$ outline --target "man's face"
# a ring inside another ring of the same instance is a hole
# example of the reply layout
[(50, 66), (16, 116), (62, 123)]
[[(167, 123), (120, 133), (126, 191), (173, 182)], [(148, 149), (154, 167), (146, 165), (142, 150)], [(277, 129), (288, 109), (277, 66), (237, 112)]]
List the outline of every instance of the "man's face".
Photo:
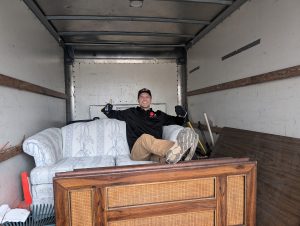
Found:
[(151, 103), (152, 99), (150, 95), (147, 93), (141, 93), (138, 99), (139, 106), (143, 109), (146, 110), (150, 108)]

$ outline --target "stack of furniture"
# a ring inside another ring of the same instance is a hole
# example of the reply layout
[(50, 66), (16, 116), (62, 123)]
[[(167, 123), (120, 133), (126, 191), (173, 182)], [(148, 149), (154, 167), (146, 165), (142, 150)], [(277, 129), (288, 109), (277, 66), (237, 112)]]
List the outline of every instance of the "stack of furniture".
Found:
[[(125, 122), (113, 119), (102, 119), (88, 122), (83, 122), (71, 124), (61, 128), (50, 128), (40, 132), (29, 138), (24, 141), (23, 146), (24, 152), (34, 157), (36, 167), (30, 172), (30, 177), (32, 196), (34, 205), (39, 204), (53, 204), (54, 199), (53, 190), (53, 178), (56, 173), (70, 171), (77, 169), (88, 168), (142, 164), (148, 164), (152, 161), (131, 161), (130, 154), (126, 136), (126, 126)], [(175, 140), (178, 133), (183, 127), (175, 125), (163, 127), (163, 139)]]

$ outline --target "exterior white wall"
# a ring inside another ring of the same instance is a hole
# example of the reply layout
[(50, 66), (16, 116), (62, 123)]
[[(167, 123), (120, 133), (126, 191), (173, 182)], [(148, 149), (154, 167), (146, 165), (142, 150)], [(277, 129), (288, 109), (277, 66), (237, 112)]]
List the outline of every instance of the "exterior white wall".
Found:
[(111, 100), (113, 105), (120, 104), (137, 104), (137, 96), (138, 90), (145, 87), (152, 91), (152, 103), (166, 103), (166, 113), (173, 115), (175, 114), (174, 107), (177, 103), (177, 67), (176, 63), (120, 63), (99, 63), (95, 60), (88, 61), (86, 60), (76, 60), (73, 65), (73, 72), (75, 88), (75, 115), (74, 113), (75, 120), (89, 119), (89, 105), (104, 105)]
[[(22, 1), (18, 0), (0, 0), (0, 74), (6, 75), (61, 92), (64, 92), (64, 75), (63, 52), (55, 40)], [(0, 86), (0, 147), (9, 142), (8, 146), (14, 146), (20, 143), (24, 136), (28, 137), (41, 130), (49, 127), (62, 126), (65, 122), (65, 101), (60, 99)], [(20, 176), (20, 172), (25, 171), (29, 171), (34, 165), (33, 159), (25, 154), (22, 154), (0, 163), (0, 205), (6, 203), (13, 207), (22, 199)]]
[[(188, 51), (188, 71), (199, 65), (200, 69), (188, 75), (188, 91), (238, 79), (260, 74), (293, 66), (300, 65), (300, 0), (263, 0), (252, 0), (246, 3), (207, 35)], [(204, 122), (203, 112), (206, 112), (214, 124), (221, 127), (225, 126), (295, 137), (300, 137), (300, 110), (299, 106), (300, 100), (300, 77), (289, 79), (216, 92), (189, 97), (188, 101), (191, 118), (195, 121)], [(223, 61), (222, 56), (260, 38), (261, 44)]]

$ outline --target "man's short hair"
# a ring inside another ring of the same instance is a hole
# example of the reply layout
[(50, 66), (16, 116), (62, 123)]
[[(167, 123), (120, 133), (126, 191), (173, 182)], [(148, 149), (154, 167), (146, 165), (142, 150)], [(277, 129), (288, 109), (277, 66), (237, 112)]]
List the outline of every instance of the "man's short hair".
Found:
[(147, 93), (151, 96), (149, 97), (152, 97), (151, 92), (149, 89), (145, 88), (144, 88), (138, 91), (138, 99), (139, 97), (142, 93)]

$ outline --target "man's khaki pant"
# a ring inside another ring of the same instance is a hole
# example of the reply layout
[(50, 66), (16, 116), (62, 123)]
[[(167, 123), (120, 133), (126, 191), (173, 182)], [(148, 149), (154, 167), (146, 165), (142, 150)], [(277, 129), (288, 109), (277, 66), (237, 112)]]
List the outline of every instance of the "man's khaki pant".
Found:
[(141, 161), (146, 161), (150, 160), (158, 162), (161, 157), (165, 157), (165, 156), (168, 151), (175, 143), (175, 142), (167, 140), (159, 139), (156, 138), (151, 135), (147, 134), (143, 134), (135, 142), (131, 152), (131, 158), (132, 160)]

